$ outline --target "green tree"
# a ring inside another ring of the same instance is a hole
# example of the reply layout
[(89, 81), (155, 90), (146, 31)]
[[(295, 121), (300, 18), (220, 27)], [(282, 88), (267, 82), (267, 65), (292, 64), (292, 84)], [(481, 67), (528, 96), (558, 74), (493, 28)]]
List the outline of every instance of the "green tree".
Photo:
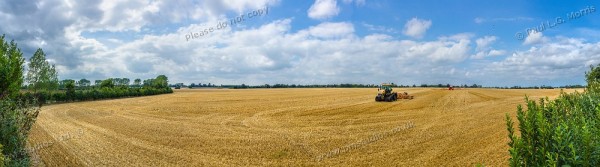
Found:
[(77, 84), (79, 87), (87, 87), (91, 85), (91, 81), (86, 79), (82, 79), (78, 81)]
[(66, 94), (69, 99), (74, 99), (75, 89), (75, 84), (74, 80), (68, 80), (65, 84)]
[(100, 86), (103, 80), (95, 80), (94, 84), (95, 82), (95, 86)]
[(596, 66), (591, 65), (590, 67), (590, 71), (585, 73), (587, 84), (587, 90), (596, 92), (600, 92), (600, 64)]
[(141, 79), (137, 78), (138, 79), (135, 79), (133, 84), (134, 84), (135, 87), (140, 87), (141, 83)]
[(23, 65), (25, 60), (22, 56), (22, 52), (17, 46), (17, 45), (13, 40), (9, 43), (5, 41), (5, 37), (3, 34), (0, 38), (0, 99), (4, 99), (4, 98), (17, 95), (21, 86), (23, 82), (23, 71), (24, 67)]
[(50, 65), (48, 61), (46, 61), (46, 55), (40, 47), (34, 54), (30, 59), (28, 72), (25, 80), (29, 83), (31, 89), (35, 92), (39, 90), (56, 90), (58, 87), (58, 76), (54, 65)]
[(155, 80), (153, 82), (153, 86), (156, 88), (168, 88), (168, 78), (164, 75), (160, 75), (158, 76), (157, 76)]
[(103, 80), (100, 85), (101, 88), (113, 88), (115, 85), (112, 78), (108, 78), (110, 79)]
[(59, 82), (59, 89), (66, 89), (66, 85), (71, 82), (75, 82), (74, 80), (70, 79), (65, 79), (60, 81)]
[(590, 71), (585, 73), (586, 79), (586, 80), (588, 83), (593, 82), (599, 82), (600, 80), (600, 64), (597, 66), (590, 65)]
[(122, 82), (121, 85), (124, 86), (129, 86), (130, 82), (130, 79), (128, 78), (122, 78), (121, 81)]
[(121, 86), (122, 84), (121, 78), (112, 78), (112, 80), (113, 84), (117, 86)]
[(156, 79), (147, 79), (143, 81), (143, 86), (146, 87), (151, 87), (155, 85), (153, 84), (155, 80)]

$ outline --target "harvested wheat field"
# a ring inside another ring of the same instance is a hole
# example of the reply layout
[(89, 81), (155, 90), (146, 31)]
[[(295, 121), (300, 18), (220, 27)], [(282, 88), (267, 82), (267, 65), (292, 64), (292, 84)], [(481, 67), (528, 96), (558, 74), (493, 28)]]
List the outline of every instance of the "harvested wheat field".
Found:
[(546, 96), (555, 97), (561, 90), (523, 90), (463, 89), (451, 91), (439, 89), (395, 89), (399, 92), (407, 91), (416, 97), (412, 100), (399, 100), (395, 102), (375, 102), (374, 97), (377, 89), (371, 88), (341, 89), (314, 89), (255, 89), (243, 90), (209, 89), (178, 90), (172, 94), (111, 100), (72, 103), (44, 106), (30, 135), (29, 147), (36, 152), (34, 165), (59, 166), (349, 166), (471, 166), (479, 163), (489, 166), (506, 166), (508, 157), (507, 134), (505, 124), (505, 114), (510, 113), (514, 117), (517, 104), (523, 104), (526, 93), (533, 99)]

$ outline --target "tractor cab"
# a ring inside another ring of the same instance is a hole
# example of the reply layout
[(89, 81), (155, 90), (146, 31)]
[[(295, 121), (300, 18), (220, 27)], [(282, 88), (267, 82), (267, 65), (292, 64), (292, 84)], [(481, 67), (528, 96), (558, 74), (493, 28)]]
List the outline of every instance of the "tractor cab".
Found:
[(388, 102), (397, 100), (397, 94), (396, 92), (392, 92), (392, 85), (390, 84), (382, 84), (378, 89), (378, 93), (376, 97), (375, 98), (376, 101), (388, 101)]
[(391, 93), (393, 89), (392, 90), (391, 85), (383, 85), (379, 87), (379, 91), (383, 93), (387, 94)]

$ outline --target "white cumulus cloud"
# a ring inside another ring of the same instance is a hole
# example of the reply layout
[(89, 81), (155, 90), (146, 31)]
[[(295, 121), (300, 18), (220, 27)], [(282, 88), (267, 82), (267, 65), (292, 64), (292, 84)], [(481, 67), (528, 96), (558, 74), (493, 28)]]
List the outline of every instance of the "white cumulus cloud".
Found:
[(523, 45), (527, 45), (543, 43), (547, 41), (547, 38), (543, 36), (543, 34), (542, 32), (538, 32), (534, 30), (530, 30), (532, 31), (527, 32), (527, 36), (524, 41), (523, 44)]
[(308, 10), (308, 16), (313, 19), (317, 19), (321, 20), (330, 18), (338, 15), (340, 11), (339, 7), (337, 5), (337, 1), (335, 0), (315, 0), (315, 2)]
[(354, 29), (353, 24), (345, 22), (335, 23), (325, 22), (327, 23), (322, 23), (316, 26), (310, 27), (308, 31), (312, 36), (324, 38), (341, 37), (348, 36), (346, 35), (351, 35), (354, 33)]
[(414, 38), (422, 38), (426, 32), (430, 27), (432, 24), (431, 20), (424, 20), (416, 18), (412, 18), (411, 20), (407, 21), (404, 27), (403, 33), (408, 36), (410, 36)]
[(505, 55), (507, 51), (503, 50), (497, 50), (492, 48), (491, 46), (498, 38), (495, 36), (485, 36), (476, 40), (476, 45), (477, 45), (475, 50), (476, 54), (471, 56), (471, 58), (476, 59), (482, 59), (486, 57), (496, 56)]
[(482, 50), (486, 49), (489, 45), (497, 40), (497, 37), (493, 36), (485, 36), (485, 37), (477, 39), (476, 41), (477, 47), (476, 49), (478, 50)]

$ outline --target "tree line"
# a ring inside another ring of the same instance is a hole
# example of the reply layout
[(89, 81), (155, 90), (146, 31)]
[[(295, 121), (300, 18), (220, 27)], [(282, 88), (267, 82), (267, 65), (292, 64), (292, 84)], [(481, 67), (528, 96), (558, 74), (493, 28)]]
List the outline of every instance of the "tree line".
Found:
[[(335, 84), (305, 84), (307, 85), (299, 84), (278, 84), (248, 85), (244, 84), (238, 85), (220, 85), (212, 84), (200, 86), (198, 86), (202, 84), (197, 84), (193, 83), (186, 85), (182, 83), (177, 83), (171, 87), (186, 87), (191, 88), (208, 87), (227, 88), (238, 89), (261, 88), (376, 88), (381, 85), (375, 84), (353, 84), (349, 83)], [(449, 84), (445, 84), (431, 85), (423, 84), (419, 86), (420, 87), (449, 87)], [(417, 85), (398, 85), (391, 82), (392, 87), (418, 87)], [(455, 87), (460, 87), (459, 85)]]
[(45, 55), (42, 49), (38, 49), (34, 54), (30, 60), (29, 67), (25, 80), (28, 84), (21, 86), (25, 91), (18, 96), (18, 98), (34, 99), (42, 104), (62, 102), (68, 102), (107, 99), (126, 97), (130, 97), (152, 95), (168, 93), (172, 93), (171, 89), (168, 85), (168, 78), (164, 75), (160, 75), (154, 78), (144, 80), (142, 85), (141, 79), (135, 79), (133, 85), (130, 85), (130, 79), (126, 78), (110, 78), (102, 80), (96, 80), (94, 85), (91, 85), (91, 81), (86, 79), (81, 79), (77, 81), (70, 79), (58, 81), (58, 75), (54, 65), (50, 65), (45, 59)]
[(20, 93), (17, 98), (34, 99), (42, 104), (62, 102), (84, 101), (106, 99), (152, 95), (168, 93), (172, 93), (171, 89), (168, 85), (168, 78), (164, 75), (160, 75), (155, 78), (144, 80), (143, 85), (141, 83), (141, 79), (135, 79), (133, 85), (129, 85), (131, 81), (127, 78), (110, 78), (103, 80), (96, 80), (92, 87), (90, 80), (85, 79), (81, 79), (77, 81), (71, 79), (67, 79), (59, 81), (57, 72), (54, 65), (50, 65), (45, 58), (45, 54), (42, 49), (38, 49), (30, 59), (29, 68), (25, 80), (28, 84), (21, 86), (25, 93)]
[(144, 80), (144, 84), (137, 84), (131, 85), (124, 83), (122, 78), (110, 78), (103, 80), (94, 85), (89, 85), (84, 78), (78, 82), (69, 79), (60, 81), (56, 91), (28, 91), (21, 94), (20, 98), (36, 99), (43, 104), (65, 102), (84, 101), (130, 97), (144, 96), (168, 93), (173, 93), (172, 89), (168, 85), (168, 79), (165, 75), (160, 75), (155, 78)]
[[(299, 84), (278, 84), (248, 85), (244, 84), (238, 85), (219, 85), (208, 83), (208, 85), (199, 83), (200, 84), (191, 83), (187, 85), (183, 83), (177, 83), (169, 86), (178, 89), (184, 87), (191, 88), (220, 88), (241, 89), (264, 88), (376, 88), (380, 86), (377, 84), (352, 84), (348, 83), (344, 84), (309, 84), (305, 85)], [(573, 88), (585, 88), (585, 85), (571, 85), (559, 86), (557, 87), (544, 85), (538, 86), (512, 86), (510, 87), (506, 86), (502, 87), (498, 86), (492, 87), (487, 87), (482, 85), (476, 84), (469, 85), (465, 84), (461, 85), (441, 84), (425, 84), (415, 85), (417, 84), (409, 85), (410, 84), (405, 85), (401, 84), (399, 85), (391, 83), (392, 87), (408, 88), (412, 87), (415, 88), (419, 87), (422, 88), (446, 88), (450, 87), (459, 88), (484, 88), (507, 89), (547, 89), (564, 88), (568, 89)]]

